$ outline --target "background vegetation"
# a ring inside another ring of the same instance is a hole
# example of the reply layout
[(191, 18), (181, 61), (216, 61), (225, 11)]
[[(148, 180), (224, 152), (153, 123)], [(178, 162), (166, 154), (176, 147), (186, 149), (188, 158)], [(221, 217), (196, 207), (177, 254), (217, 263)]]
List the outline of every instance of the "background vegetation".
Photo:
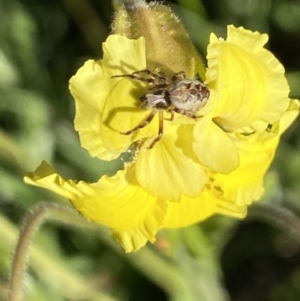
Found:
[[(30, 266), (25, 282), (25, 300), (124, 300), (137, 301), (177, 299), (166, 291), (163, 264), (167, 263), (188, 280), (199, 300), (215, 301), (222, 300), (245, 301), (295, 301), (300, 299), (300, 280), (299, 223), (297, 217), (300, 213), (300, 145), (299, 124), (297, 121), (285, 135), (266, 180), (267, 192), (260, 206), (253, 206), (247, 219), (240, 221), (217, 217), (189, 228), (162, 232), (157, 246), (149, 246), (140, 254), (124, 255), (116, 244), (112, 245), (107, 233), (84, 230), (77, 231), (47, 224), (39, 232), (31, 249)], [(27, 0), (0, 0), (0, 218), (0, 300), (6, 300), (8, 275), (19, 226), (26, 213), (35, 205), (43, 201), (60, 203), (68, 205), (66, 201), (47, 191), (25, 185), (22, 179), (26, 171), (31, 171), (44, 159), (51, 163), (66, 177), (94, 181), (102, 174), (112, 174), (121, 163), (117, 160), (110, 165), (89, 157), (88, 153), (81, 148), (72, 124), (74, 113), (74, 103), (68, 91), (68, 80), (87, 58), (101, 58), (101, 44), (109, 33), (113, 13), (111, 1), (89, 0), (55, 0), (49, 1)], [(205, 53), (210, 31), (225, 37), (226, 24), (232, 24), (268, 33), (270, 37), (268, 47), (285, 65), (292, 97), (300, 98), (300, 0), (177, 0), (169, 3), (185, 25), (200, 52)], [(185, 246), (172, 253), (168, 253), (168, 242), (183, 241)], [(277, 206), (291, 210), (295, 216), (281, 210)], [(151, 264), (151, 255), (157, 267)]]

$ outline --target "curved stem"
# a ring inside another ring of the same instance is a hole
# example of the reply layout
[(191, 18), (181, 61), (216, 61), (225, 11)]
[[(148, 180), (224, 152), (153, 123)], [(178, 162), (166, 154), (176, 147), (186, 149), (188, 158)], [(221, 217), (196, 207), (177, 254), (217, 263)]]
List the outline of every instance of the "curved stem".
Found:
[[(42, 203), (35, 207), (26, 217), (23, 223), (23, 226), (20, 232), (19, 239), (14, 254), (10, 278), (10, 292), (9, 301), (18, 301), (22, 300), (23, 290), (23, 284), (24, 274), (26, 270), (29, 252), (29, 248), (33, 239), (34, 235), (44, 222), (49, 220), (54, 221), (68, 225), (72, 225), (78, 227), (86, 227), (88, 223), (72, 208), (60, 206), (58, 204), (50, 203)], [(103, 294), (87, 288), (85, 290), (88, 295), (89, 300), (115, 301), (117, 300)]]
[(30, 244), (35, 232), (41, 224), (46, 218), (45, 208), (41, 206), (33, 211), (29, 213), (25, 219), (23, 226), (21, 230), (18, 242), (15, 250), (13, 263), (10, 278), (10, 301), (17, 301), (21, 300), (22, 292), (22, 288), (23, 278), (26, 267), (28, 257), (29, 247)]
[(300, 219), (291, 211), (286, 208), (283, 208), (278, 206), (263, 204), (264, 205), (254, 205), (250, 208), (249, 213), (249, 217), (258, 217), (265, 221), (269, 222), (272, 225), (289, 234), (292, 239), (300, 245)]

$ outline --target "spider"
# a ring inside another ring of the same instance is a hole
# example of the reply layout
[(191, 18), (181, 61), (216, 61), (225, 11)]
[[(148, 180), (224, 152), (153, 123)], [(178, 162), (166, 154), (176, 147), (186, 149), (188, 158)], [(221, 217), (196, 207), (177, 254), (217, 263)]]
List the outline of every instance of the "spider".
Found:
[(206, 85), (195, 79), (187, 79), (184, 71), (181, 71), (174, 74), (170, 81), (162, 71), (157, 73), (146, 69), (127, 74), (114, 76), (111, 78), (122, 77), (126, 77), (148, 83), (149, 85), (149, 89), (148, 93), (140, 97), (141, 105), (141, 109), (152, 109), (148, 117), (134, 128), (126, 132), (121, 132), (121, 134), (128, 135), (148, 125), (157, 113), (159, 114), (159, 124), (158, 135), (152, 142), (148, 148), (150, 149), (163, 137), (163, 132), (164, 110), (171, 114), (170, 120), (174, 120), (174, 112), (184, 115), (194, 119), (199, 118), (194, 114), (207, 104), (210, 93)]

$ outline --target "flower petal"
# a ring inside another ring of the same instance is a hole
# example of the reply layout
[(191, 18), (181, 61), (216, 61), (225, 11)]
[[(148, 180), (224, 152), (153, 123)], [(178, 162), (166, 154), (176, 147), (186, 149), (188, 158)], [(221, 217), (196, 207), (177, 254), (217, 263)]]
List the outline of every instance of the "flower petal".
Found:
[[(81, 145), (88, 150), (91, 156), (96, 156), (101, 159), (106, 160), (111, 160), (119, 156), (121, 152), (127, 149), (132, 142), (127, 143), (120, 148), (114, 149), (109, 140), (103, 141), (102, 113), (109, 96), (114, 90), (118, 82), (124, 80), (119, 78), (112, 79), (111, 76), (121, 74), (127, 74), (138, 70), (145, 69), (146, 65), (145, 50), (145, 42), (143, 37), (136, 40), (131, 40), (123, 36), (117, 35), (111, 35), (103, 45), (104, 51), (104, 55), (103, 60), (97, 62), (92, 60), (87, 61), (70, 80), (70, 90), (75, 100), (76, 110), (76, 114), (74, 122), (75, 128), (79, 133)], [(118, 102), (119, 106), (123, 106), (121, 100), (127, 97), (123, 92), (117, 89), (117, 93), (113, 94)], [(128, 98), (132, 99), (133, 95), (128, 95)]]
[(292, 123), (299, 113), (299, 100), (291, 100), (288, 110), (283, 114), (276, 128), (275, 124), (270, 132), (255, 133), (249, 136), (237, 134), (236, 144), (240, 155), (240, 164), (238, 168), (231, 173), (227, 175), (218, 174), (214, 175), (214, 185), (221, 188), (225, 198), (233, 200), (238, 206), (249, 205), (255, 200), (259, 200), (264, 192), (263, 181), (264, 176), (268, 169), (274, 157), (277, 146), (279, 142), (279, 135)]
[(289, 107), (285, 113), (282, 116), (280, 120), (280, 134), (284, 133), (287, 128), (291, 125), (298, 116), (299, 114), (299, 109), (300, 105), (299, 100), (295, 99), (290, 99), (290, 102)]
[(129, 165), (123, 170), (118, 172), (115, 176), (111, 177), (104, 176), (96, 183), (87, 183), (82, 181), (76, 182), (72, 180), (66, 180), (59, 175), (44, 161), (34, 173), (29, 173), (24, 177), (27, 183), (48, 189), (70, 199), (75, 208), (88, 219), (109, 227), (112, 229), (114, 234), (122, 244), (127, 252), (136, 250), (145, 244), (148, 240), (155, 241), (155, 235), (161, 225), (166, 208), (165, 202), (159, 201), (154, 197), (145, 192), (137, 183), (135, 175), (134, 165)]
[(136, 163), (136, 173), (139, 184), (149, 193), (159, 198), (175, 201), (178, 201), (182, 195), (187, 195), (191, 197), (197, 196), (202, 191), (207, 180), (203, 167), (200, 164), (192, 149), (192, 133), (193, 125), (183, 125), (181, 126), (170, 126), (164, 134), (161, 140), (151, 149), (144, 148), (139, 152)]
[(267, 42), (268, 36), (257, 32), (252, 32), (241, 27), (237, 28), (228, 26), (228, 40), (218, 39), (212, 34), (210, 44), (208, 47), (208, 63), (209, 67), (207, 71), (206, 78), (209, 87), (216, 90), (218, 97), (214, 117), (218, 117), (218, 121), (223, 127), (233, 131), (238, 128), (245, 128), (247, 131), (249, 127), (257, 131), (264, 131), (268, 125), (278, 121), (280, 117), (287, 108), (289, 104), (288, 93), (289, 95), (289, 87), (284, 76), (284, 68), (271, 52), (262, 47)]
[(76, 112), (74, 123), (75, 127), (79, 134), (81, 145), (88, 150), (91, 156), (96, 156), (102, 159), (108, 160), (114, 158), (108, 151), (100, 137), (101, 129), (101, 124), (100, 113), (103, 109), (104, 104), (111, 87), (110, 79), (104, 76), (100, 63), (89, 59), (77, 72), (76, 75), (71, 78), (69, 88), (75, 100)]
[(142, 86), (130, 79), (123, 79), (118, 81), (114, 89), (109, 94), (101, 115), (102, 125), (101, 137), (109, 149), (111, 153), (119, 154), (127, 150), (132, 143), (138, 140), (148, 137), (152, 137), (157, 135), (158, 121), (157, 116), (146, 126), (129, 135), (123, 133), (131, 130), (143, 122), (151, 114), (151, 110), (140, 109), (141, 103), (138, 98), (146, 91)]
[(146, 69), (146, 53), (145, 38), (141, 37), (137, 39), (129, 39), (125, 36), (119, 35), (109, 35), (105, 43), (103, 43), (103, 56), (102, 65), (108, 77), (115, 75), (129, 74), (133, 72)]
[(227, 174), (234, 170), (238, 167), (239, 163), (239, 155), (238, 150), (233, 141), (231, 137), (218, 126), (208, 118), (201, 118), (196, 124), (194, 130), (194, 141), (193, 145), (194, 151), (198, 157), (199, 161), (206, 167), (210, 169), (215, 172)]
[(258, 200), (262, 195), (264, 190), (263, 185), (263, 178), (273, 159), (279, 140), (279, 135), (269, 139), (260, 137), (263, 135), (266, 136), (268, 135), (272, 137), (272, 133), (256, 133), (249, 137), (245, 137), (243, 142), (240, 137), (238, 145), (240, 156), (240, 164), (238, 168), (231, 173), (227, 175), (218, 174), (214, 176), (216, 186), (220, 186), (224, 194), (225, 198), (232, 199), (239, 206), (251, 204), (253, 200)]
[(206, 219), (211, 216), (215, 214), (220, 214), (227, 215), (232, 217), (241, 218), (245, 217), (247, 209), (246, 206), (238, 206), (232, 202), (219, 198), (215, 195), (210, 190), (206, 189), (199, 196), (195, 198), (191, 198), (183, 195), (179, 202), (168, 202), (168, 206), (167, 213), (164, 218), (163, 223), (163, 228), (170, 228), (181, 227), (189, 225)]

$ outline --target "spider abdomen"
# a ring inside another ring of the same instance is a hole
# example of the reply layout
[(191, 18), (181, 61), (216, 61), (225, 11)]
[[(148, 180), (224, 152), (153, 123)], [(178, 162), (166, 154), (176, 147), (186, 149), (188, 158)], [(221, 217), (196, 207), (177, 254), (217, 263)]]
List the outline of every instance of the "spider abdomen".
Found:
[(210, 94), (208, 88), (204, 84), (197, 80), (191, 79), (182, 79), (171, 86), (169, 90), (169, 94), (171, 103), (178, 109), (186, 111), (195, 112), (201, 109), (206, 104)]

